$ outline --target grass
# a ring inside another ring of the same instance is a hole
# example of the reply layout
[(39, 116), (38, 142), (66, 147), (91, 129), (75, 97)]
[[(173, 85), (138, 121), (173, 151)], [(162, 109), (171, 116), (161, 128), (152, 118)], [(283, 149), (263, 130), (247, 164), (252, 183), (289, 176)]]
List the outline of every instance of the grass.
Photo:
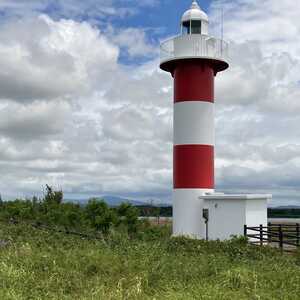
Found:
[(101, 240), (93, 241), (63, 234), (38, 230), (24, 224), (18, 225), (11, 225), (0, 223), (0, 270), (0, 299), (28, 300), (37, 299), (57, 300), (70, 299), (106, 299), (173, 299), (228, 299), (232, 300), (237, 299), (300, 299), (300, 260), (297, 256), (281, 255), (277, 250), (247, 245), (241, 238), (226, 242), (213, 242), (197, 241), (180, 238), (169, 238), (169, 227), (146, 227), (133, 237), (119, 231), (113, 231)]

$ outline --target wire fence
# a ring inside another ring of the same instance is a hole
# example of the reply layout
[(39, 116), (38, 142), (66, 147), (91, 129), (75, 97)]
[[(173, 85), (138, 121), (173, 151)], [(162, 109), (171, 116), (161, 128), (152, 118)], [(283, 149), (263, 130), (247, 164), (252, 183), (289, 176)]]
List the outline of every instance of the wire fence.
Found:
[(99, 231), (95, 231), (87, 233), (85, 232), (81, 232), (69, 229), (70, 228), (60, 228), (55, 226), (51, 226), (38, 222), (23, 222), (25, 221), (20, 222), (16, 220), (9, 220), (8, 224), (17, 225), (22, 224), (33, 227), (34, 228), (39, 230), (43, 230), (52, 232), (61, 233), (67, 235), (75, 236), (91, 240), (103, 240), (103, 233)]

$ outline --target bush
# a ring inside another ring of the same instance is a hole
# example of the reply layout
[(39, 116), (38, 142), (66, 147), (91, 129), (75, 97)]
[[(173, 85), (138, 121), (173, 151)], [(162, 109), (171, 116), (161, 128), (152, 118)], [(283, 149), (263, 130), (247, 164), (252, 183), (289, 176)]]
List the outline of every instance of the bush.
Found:
[(112, 209), (109, 208), (107, 204), (103, 201), (99, 201), (96, 199), (90, 199), (86, 207), (85, 208), (85, 216), (88, 223), (89, 223), (91, 227), (104, 233), (107, 233), (112, 225), (116, 222), (116, 217)]
[(47, 205), (58, 205), (62, 203), (63, 199), (63, 193), (60, 189), (60, 191), (53, 191), (53, 188), (48, 185), (46, 185), (46, 193), (44, 197), (43, 202)]
[(127, 226), (128, 233), (134, 233), (137, 231), (138, 223), (138, 217), (139, 213), (137, 209), (130, 204), (128, 203), (123, 203), (116, 209), (118, 218), (117, 223), (118, 226), (123, 225)]
[(32, 202), (28, 200), (23, 201), (25, 200), (16, 199), (15, 201), (11, 201), (3, 203), (1, 207), (2, 215), (5, 219), (10, 220), (16, 220), (14, 221), (21, 220), (29, 220), (33, 218), (35, 214), (34, 213), (33, 204)]
[(140, 222), (138, 229), (138, 237), (140, 240), (151, 241), (169, 239), (169, 238), (171, 234), (171, 228), (169, 225), (159, 226), (151, 225), (149, 221), (145, 220), (144, 220)]

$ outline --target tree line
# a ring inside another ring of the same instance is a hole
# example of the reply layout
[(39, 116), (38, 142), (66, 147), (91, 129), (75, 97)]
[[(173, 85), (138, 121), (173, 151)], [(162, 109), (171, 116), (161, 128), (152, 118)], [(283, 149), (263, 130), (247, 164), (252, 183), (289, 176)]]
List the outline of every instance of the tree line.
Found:
[(136, 232), (139, 222), (138, 218), (139, 214), (139, 210), (128, 203), (123, 203), (117, 207), (110, 207), (102, 200), (94, 198), (90, 199), (86, 205), (82, 205), (74, 203), (67, 203), (63, 202), (63, 193), (61, 190), (57, 191), (48, 185), (46, 185), (46, 189), (43, 198), (34, 197), (31, 199), (17, 199), (13, 201), (3, 201), (0, 198), (0, 218), (12, 222), (32, 222), (37, 225), (61, 226), (67, 229), (90, 229), (106, 233), (113, 227), (119, 228), (122, 227), (130, 233)]

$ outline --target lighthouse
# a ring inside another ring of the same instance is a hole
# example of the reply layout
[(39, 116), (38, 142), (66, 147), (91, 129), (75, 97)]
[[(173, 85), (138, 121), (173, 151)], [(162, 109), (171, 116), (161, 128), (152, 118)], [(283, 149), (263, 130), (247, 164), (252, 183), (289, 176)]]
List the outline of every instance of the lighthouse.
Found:
[[(230, 202), (230, 197), (215, 193), (214, 162), (215, 133), (214, 118), (214, 87), (215, 77), (230, 67), (227, 61), (228, 51), (228, 44), (221, 39), (215, 38), (209, 34), (209, 20), (207, 15), (200, 7), (197, 1), (193, 1), (191, 7), (183, 14), (180, 24), (180, 34), (161, 43), (160, 50), (161, 57), (160, 64), (161, 69), (170, 73), (174, 81), (174, 115), (173, 178), (173, 236), (183, 235), (198, 238), (208, 238), (208, 229), (209, 221), (218, 222), (212, 219), (214, 212), (210, 209), (212, 200), (219, 201), (224, 200), (221, 204), (217, 204), (211, 208), (222, 207)], [(219, 239), (221, 231), (214, 226), (210, 229), (216, 231), (211, 233)], [(221, 216), (226, 217), (226, 208), (221, 211)], [(234, 200), (242, 198), (235, 195)], [(257, 198), (267, 200), (265, 196)], [(263, 220), (265, 224), (266, 215)], [(247, 200), (243, 198), (244, 203)]]

